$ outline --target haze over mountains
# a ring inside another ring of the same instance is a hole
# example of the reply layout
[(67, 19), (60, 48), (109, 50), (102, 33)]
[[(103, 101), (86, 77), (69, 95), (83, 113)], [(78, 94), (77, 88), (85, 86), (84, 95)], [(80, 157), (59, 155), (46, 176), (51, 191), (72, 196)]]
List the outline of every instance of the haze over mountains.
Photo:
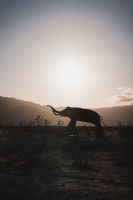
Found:
[[(1, 125), (10, 124), (20, 124), (20, 122), (24, 124), (30, 124), (38, 117), (36, 116), (41, 116), (42, 120), (42, 124), (44, 124), (44, 122), (48, 121), (50, 125), (58, 125), (58, 121), (62, 121), (63, 126), (64, 125), (68, 124), (69, 118), (62, 117), (56, 116), (52, 113), (51, 109), (44, 105), (42, 105), (35, 103), (27, 101), (19, 100), (14, 98), (2, 97), (1, 95), (0, 100), (0, 123)], [(98, 113), (103, 116), (105, 124), (108, 125), (118, 125), (120, 121), (122, 125), (133, 125), (133, 105), (130, 106), (123, 106), (115, 107), (101, 108), (93, 109)], [(89, 108), (89, 104), (87, 109), (92, 109), (94, 108)], [(62, 108), (58, 108), (56, 109), (60, 109)]]

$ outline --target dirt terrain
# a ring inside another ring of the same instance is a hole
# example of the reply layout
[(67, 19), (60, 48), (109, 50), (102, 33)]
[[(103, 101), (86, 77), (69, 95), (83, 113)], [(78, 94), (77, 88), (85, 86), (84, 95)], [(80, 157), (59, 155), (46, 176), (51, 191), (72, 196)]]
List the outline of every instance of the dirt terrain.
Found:
[(0, 199), (5, 200), (12, 199), (43, 200), (85, 200), (89, 199), (94, 200), (128, 200), (133, 199), (133, 138), (133, 127), (105, 127), (103, 139), (95, 135), (95, 128), (90, 128), (86, 127), (82, 128), (78, 128), (78, 137), (66, 131), (65, 127), (1, 127), (0, 132)]

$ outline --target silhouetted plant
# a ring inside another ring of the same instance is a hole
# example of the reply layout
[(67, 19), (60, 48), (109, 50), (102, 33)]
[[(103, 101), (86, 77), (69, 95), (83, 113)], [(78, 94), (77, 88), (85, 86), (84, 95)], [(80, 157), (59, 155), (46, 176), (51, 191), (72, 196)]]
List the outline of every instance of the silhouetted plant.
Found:
[(37, 126), (41, 126), (43, 121), (43, 117), (40, 116), (42, 115), (38, 115), (34, 120), (34, 124)]
[(48, 125), (48, 120), (46, 119), (43, 120), (43, 125), (46, 126)]

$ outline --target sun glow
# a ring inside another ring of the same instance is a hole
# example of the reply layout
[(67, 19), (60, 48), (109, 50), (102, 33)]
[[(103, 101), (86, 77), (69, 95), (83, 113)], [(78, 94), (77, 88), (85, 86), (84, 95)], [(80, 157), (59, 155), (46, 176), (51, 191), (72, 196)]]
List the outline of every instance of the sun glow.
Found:
[(87, 94), (91, 100), (93, 95), (96, 95), (97, 88), (98, 84), (99, 76), (96, 64), (93, 61), (93, 59), (89, 58), (87, 60), (81, 57), (76, 56), (64, 57), (60, 55), (57, 60), (57, 54), (52, 61), (52, 65), (51, 66), (49, 75), (48, 75), (46, 80), (50, 80), (50, 82), (48, 82), (49, 86), (49, 91), (54, 99), (58, 102), (62, 102), (59, 104), (63, 105), (63, 102), (66, 102), (66, 105), (73, 105), (73, 106), (77, 105), (79, 106), (81, 101), (87, 101)]
[(86, 76), (84, 67), (79, 64), (81, 63), (78, 63), (72, 60), (68, 60), (70, 61), (62, 62), (58, 67), (56, 73), (56, 77), (58, 85), (63, 89), (66, 89), (70, 91), (74, 90), (76, 91), (82, 88), (83, 85), (85, 81), (85, 76)]

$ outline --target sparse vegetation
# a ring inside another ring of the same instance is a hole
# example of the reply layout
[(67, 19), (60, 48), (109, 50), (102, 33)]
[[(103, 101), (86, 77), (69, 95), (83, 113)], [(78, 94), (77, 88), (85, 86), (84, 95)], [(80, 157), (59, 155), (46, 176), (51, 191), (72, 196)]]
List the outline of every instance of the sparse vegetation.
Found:
[(59, 126), (55, 127), (43, 126), (8, 126), (0, 128), (0, 186), (0, 198), (3, 200), (11, 199), (32, 200), (44, 199), (49, 200), (60, 199), (58, 200), (75, 199), (85, 200), (90, 199), (107, 199), (111, 200), (120, 199), (132, 199), (133, 177), (133, 152), (132, 148), (133, 144), (133, 127), (126, 126), (112, 127), (106, 127), (104, 133), (104, 138), (98, 138), (95, 134), (95, 127), (78, 127), (79, 136), (72, 135), (72, 133), (66, 131), (65, 127)]

